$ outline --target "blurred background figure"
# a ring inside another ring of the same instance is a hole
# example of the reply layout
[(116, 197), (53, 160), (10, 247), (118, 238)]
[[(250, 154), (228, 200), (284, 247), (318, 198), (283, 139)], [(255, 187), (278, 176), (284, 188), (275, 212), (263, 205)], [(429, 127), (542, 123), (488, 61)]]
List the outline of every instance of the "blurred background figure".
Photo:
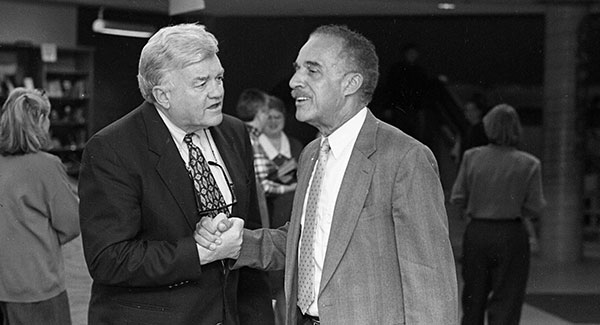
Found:
[[(280, 193), (273, 191), (266, 193), (267, 204), (269, 212), (271, 228), (277, 228), (284, 225), (290, 218), (293, 200), (297, 182), (296, 174), (297, 168), (297, 160), (303, 147), (300, 141), (287, 135), (284, 131), (286, 115), (286, 107), (282, 100), (274, 96), (268, 96), (268, 121), (262, 133), (258, 139), (269, 161), (266, 165), (268, 181), (282, 184), (278, 187), (266, 187), (269, 189), (280, 188), (284, 191)], [(284, 271), (270, 271), (272, 296), (275, 301), (274, 307), (276, 324), (284, 324), (285, 318)]]
[(489, 141), (485, 132), (482, 119), (488, 109), (487, 105), (482, 94), (476, 93), (464, 104), (464, 114), (468, 124), (465, 135), (456, 142), (460, 147), (458, 151), (457, 157), (455, 157), (456, 161), (460, 162), (465, 151), (471, 148), (488, 144)]
[(268, 115), (267, 100), (268, 96), (264, 91), (254, 88), (248, 88), (243, 90), (238, 99), (236, 106), (236, 115), (245, 123), (250, 139), (253, 150), (253, 161), (255, 172), (257, 193), (262, 227), (269, 227), (269, 221), (268, 210), (266, 202), (265, 193), (258, 177), (259, 172), (264, 169), (265, 162), (267, 159), (259, 142), (258, 138), (262, 133), (268, 119)]
[[(241, 92), (236, 105), (236, 114), (246, 125), (253, 151), (253, 161), (256, 178), (257, 197), (259, 204), (261, 225), (246, 223), (245, 227), (251, 229), (262, 227), (269, 227), (269, 216), (264, 188), (261, 184), (261, 176), (264, 172), (269, 161), (258, 139), (264, 130), (268, 120), (268, 93), (256, 88), (247, 88)], [(248, 324), (265, 325), (274, 324), (274, 315), (272, 309), (272, 301), (270, 293), (269, 276), (267, 272), (249, 268), (241, 268), (240, 279), (238, 286), (238, 301), (241, 324)]]
[(530, 154), (516, 149), (522, 133), (522, 127), (516, 111), (510, 105), (502, 104), (493, 108), (483, 119), (484, 128), (490, 144), (470, 149), (465, 152), (452, 190), (451, 202), (466, 210), (464, 215), (470, 219), (463, 237), (463, 256), (462, 273), (464, 284), (462, 299), (463, 315), (462, 324), (484, 324), (484, 316), (487, 310), (488, 324), (519, 324), (530, 264), (530, 251), (528, 231), (523, 219), (541, 216), (545, 201), (542, 190), (541, 169), (540, 160)]
[(433, 79), (425, 69), (420, 65), (419, 59), (420, 57), (420, 52), (416, 43), (410, 42), (402, 46), (400, 60), (391, 66), (386, 83), (382, 86), (386, 88), (385, 93), (390, 105), (386, 105), (388, 108), (383, 113), (384, 120), (388, 121), (410, 135), (423, 142), (425, 129), (427, 128), (426, 124), (424, 109), (430, 109), (426, 104), (426, 96), (430, 95), (430, 90), (432, 86)]
[(48, 148), (50, 142), (49, 129), (50, 103), (44, 91), (21, 88), (16, 88), (9, 94), (0, 114), (0, 233), (0, 317), (3, 324), (71, 324), (69, 305), (65, 284), (65, 269), (61, 246), (79, 236), (78, 199), (59, 158), (43, 151)]
[(426, 62), (427, 55), (417, 43), (409, 42), (400, 47), (400, 59), (390, 66), (387, 76), (376, 92), (372, 106), (382, 120), (395, 126), (424, 144), (432, 150), (440, 167), (444, 188), (450, 188), (454, 178), (448, 175), (455, 175), (458, 160), (460, 137), (464, 137), (468, 124), (464, 116), (463, 110), (447, 85), (447, 77), (427, 70), (422, 63)]
[(269, 96), (268, 103), (268, 121), (262, 133), (258, 139), (269, 161), (267, 165), (268, 173), (266, 178), (270, 181), (280, 184), (281, 192), (271, 191), (275, 187), (268, 187), (267, 198), (267, 202), (269, 209), (270, 223), (272, 228), (277, 228), (284, 225), (289, 220), (296, 183), (297, 160), (303, 147), (299, 140), (289, 136), (284, 132), (286, 113), (286, 108), (282, 100), (274, 96)]

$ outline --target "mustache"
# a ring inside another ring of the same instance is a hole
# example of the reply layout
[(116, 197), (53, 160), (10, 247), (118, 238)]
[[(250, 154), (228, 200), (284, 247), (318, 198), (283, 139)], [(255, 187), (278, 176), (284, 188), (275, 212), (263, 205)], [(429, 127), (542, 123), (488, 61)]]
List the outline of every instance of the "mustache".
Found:
[(293, 89), (291, 92), (291, 96), (294, 98), (303, 97), (308, 97), (308, 94), (298, 89)]

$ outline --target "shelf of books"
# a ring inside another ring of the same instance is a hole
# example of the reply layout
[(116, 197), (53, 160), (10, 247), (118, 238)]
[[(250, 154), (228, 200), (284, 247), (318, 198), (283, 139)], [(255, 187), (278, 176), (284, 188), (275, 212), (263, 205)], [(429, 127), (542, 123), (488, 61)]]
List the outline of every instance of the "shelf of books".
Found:
[(78, 174), (81, 153), (89, 135), (89, 115), (92, 110), (93, 84), (93, 49), (81, 47), (64, 48), (49, 44), (36, 45), (30, 44), (0, 44), (0, 100), (3, 104), (8, 94), (14, 87), (43, 88), (50, 99), (52, 107), (50, 118), (51, 122), (52, 147), (48, 150), (61, 158), (65, 165), (69, 174), (74, 176)]

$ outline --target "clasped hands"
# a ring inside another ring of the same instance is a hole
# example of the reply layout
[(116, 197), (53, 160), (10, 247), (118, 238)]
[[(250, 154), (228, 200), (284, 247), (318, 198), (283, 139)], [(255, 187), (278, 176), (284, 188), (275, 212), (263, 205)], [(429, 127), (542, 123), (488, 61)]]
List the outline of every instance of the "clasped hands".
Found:
[(244, 220), (236, 217), (228, 218), (226, 214), (221, 213), (213, 218), (208, 217), (204, 217), (196, 224), (196, 228), (194, 232), (194, 238), (197, 244), (201, 262), (201, 264), (206, 264), (214, 261), (228, 258), (237, 259), (241, 250), (243, 227), (244, 229)]

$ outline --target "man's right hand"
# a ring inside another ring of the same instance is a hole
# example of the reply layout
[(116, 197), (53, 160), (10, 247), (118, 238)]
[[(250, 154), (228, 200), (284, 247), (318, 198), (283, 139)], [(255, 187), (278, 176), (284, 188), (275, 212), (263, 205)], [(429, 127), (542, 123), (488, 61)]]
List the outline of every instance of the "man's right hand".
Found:
[(244, 225), (244, 220), (234, 217), (228, 219), (223, 213), (213, 219), (207, 217), (203, 218), (198, 223), (194, 234), (200, 259), (202, 265), (218, 260), (227, 258), (236, 259), (239, 255), (242, 242), (242, 236)]
[[(194, 233), (194, 238), (196, 241), (196, 246), (200, 260), (201, 265), (228, 258), (235, 259), (240, 255), (240, 251), (242, 247), (242, 235), (244, 228), (244, 220), (237, 218), (226, 218), (225, 222), (216, 218), (206, 220), (202, 219), (196, 226), (196, 230)], [(202, 227), (206, 224), (207, 228)], [(215, 231), (212, 233), (208, 230)], [(210, 237), (210, 239), (205, 238)]]
[(204, 217), (197, 223), (194, 238), (199, 245), (210, 250), (216, 250), (217, 246), (222, 244), (221, 235), (233, 226), (233, 222), (227, 218), (227, 214), (220, 213), (213, 218), (208, 217)]

